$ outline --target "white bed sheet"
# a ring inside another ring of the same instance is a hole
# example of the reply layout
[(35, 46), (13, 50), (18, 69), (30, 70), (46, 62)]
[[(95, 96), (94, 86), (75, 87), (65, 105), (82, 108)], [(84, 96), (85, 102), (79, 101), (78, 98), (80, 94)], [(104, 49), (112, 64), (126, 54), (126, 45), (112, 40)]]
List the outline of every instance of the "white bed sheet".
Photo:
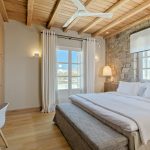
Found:
[(89, 110), (96, 115), (97, 115), (106, 120), (107, 120), (112, 123), (118, 126), (122, 129), (130, 132), (135, 131), (139, 130), (138, 129), (138, 127), (136, 123), (132, 120), (125, 117), (121, 115), (108, 110), (98, 106), (90, 102), (83, 98), (79, 97), (78, 97), (75, 95), (71, 96), (70, 98), (72, 102), (73, 103), (79, 106), (88, 110)]

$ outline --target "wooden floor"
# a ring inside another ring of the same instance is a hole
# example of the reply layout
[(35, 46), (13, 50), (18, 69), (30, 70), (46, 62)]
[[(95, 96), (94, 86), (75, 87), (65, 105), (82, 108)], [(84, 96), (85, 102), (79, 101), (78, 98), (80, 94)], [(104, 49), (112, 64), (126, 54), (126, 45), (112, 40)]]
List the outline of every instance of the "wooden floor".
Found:
[[(8, 150), (71, 150), (68, 144), (59, 130), (53, 123), (52, 121), (53, 117), (54, 114), (45, 114), (38, 112), (33, 112), (35, 113), (18, 114), (12, 115), (8, 115), (7, 118), (6, 124), (3, 130), (4, 133), (8, 141), (9, 146)], [(2, 145), (2, 141), (0, 139), (0, 145)]]

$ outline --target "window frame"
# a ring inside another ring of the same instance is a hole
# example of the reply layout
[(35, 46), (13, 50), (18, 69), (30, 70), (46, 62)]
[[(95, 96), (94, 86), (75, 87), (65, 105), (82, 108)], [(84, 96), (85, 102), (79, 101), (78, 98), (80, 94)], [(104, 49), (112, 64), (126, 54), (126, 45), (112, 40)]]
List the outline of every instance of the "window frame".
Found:
[(146, 52), (150, 51), (150, 50), (147, 51), (139, 52), (139, 57), (138, 55), (139, 62), (138, 60), (139, 64), (138, 62), (139, 74), (139, 79), (144, 82), (150, 82), (150, 79), (143, 79), (143, 70), (148, 70), (149, 69), (150, 71), (150, 68), (144, 68), (143, 65), (143, 59), (146, 58), (150, 58), (150, 56), (145, 55), (147, 56), (143, 56), (143, 53)]
[[(81, 48), (67, 47), (61, 46), (57, 46), (56, 49), (56, 53), (58, 49), (59, 50), (61, 51), (62, 50), (68, 51), (68, 62), (57, 62), (57, 58), (56, 59), (56, 66), (59, 64), (68, 64), (68, 76), (59, 76), (56, 74), (57, 82), (56, 87), (57, 85), (57, 89), (58, 91), (73, 90), (82, 90), (82, 50)], [(58, 89), (58, 78), (60, 77), (68, 77), (68, 88), (66, 89)], [(81, 58), (80, 63), (73, 63), (72, 60), (72, 53), (73, 51), (77, 51), (81, 52)], [(74, 65), (80, 65), (80, 76), (76, 76), (72, 76), (72, 65), (76, 64)], [(80, 88), (72, 88), (72, 79), (73, 77), (77, 77), (77, 78), (79, 77), (80, 79)], [(57, 69), (56, 67), (56, 72), (57, 72), (58, 67)], [(56, 56), (57, 57), (57, 53)]]

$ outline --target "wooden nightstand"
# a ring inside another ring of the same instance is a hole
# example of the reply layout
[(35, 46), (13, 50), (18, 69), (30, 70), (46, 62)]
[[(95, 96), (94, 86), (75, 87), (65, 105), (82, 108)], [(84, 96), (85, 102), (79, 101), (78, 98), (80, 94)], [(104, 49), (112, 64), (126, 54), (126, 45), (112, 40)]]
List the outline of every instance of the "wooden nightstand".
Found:
[(116, 91), (118, 87), (118, 84), (120, 83), (116, 82), (105, 82), (104, 85), (104, 92)]

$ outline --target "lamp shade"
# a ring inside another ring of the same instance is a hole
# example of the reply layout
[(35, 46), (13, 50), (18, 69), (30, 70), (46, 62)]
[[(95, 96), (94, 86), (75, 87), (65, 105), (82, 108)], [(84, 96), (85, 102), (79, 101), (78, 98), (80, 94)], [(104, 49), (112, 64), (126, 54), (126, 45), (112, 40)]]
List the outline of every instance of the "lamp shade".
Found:
[(112, 71), (110, 67), (111, 66), (105, 66), (103, 69), (103, 76), (112, 76)]

